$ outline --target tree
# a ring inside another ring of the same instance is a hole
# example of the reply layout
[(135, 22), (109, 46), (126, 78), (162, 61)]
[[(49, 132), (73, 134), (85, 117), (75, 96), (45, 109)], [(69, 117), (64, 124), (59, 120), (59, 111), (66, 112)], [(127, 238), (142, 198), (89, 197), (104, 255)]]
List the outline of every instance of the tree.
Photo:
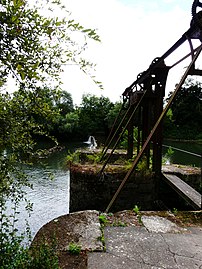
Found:
[[(72, 19), (69, 13), (65, 12), (65, 17), (60, 19), (49, 12), (55, 8), (62, 11), (66, 8), (60, 4), (60, 1), (44, 1), (44, 6), (40, 7), (35, 5), (31, 8), (26, 0), (3, 0), (0, 5), (0, 20), (1, 24), (0, 39), (1, 39), (0, 46), (1, 53), (0, 58), (0, 67), (1, 73), (0, 78), (0, 87), (5, 83), (10, 75), (15, 79), (17, 83), (29, 88), (33, 89), (38, 85), (51, 87), (55, 83), (59, 82), (59, 75), (63, 68), (63, 64), (74, 62), (84, 69), (90, 64), (81, 57), (81, 53), (86, 47), (86, 40), (88, 37), (98, 41), (100, 39), (94, 30), (86, 29)], [(72, 37), (73, 31), (80, 32), (83, 36), (84, 44), (78, 44)], [(49, 16), (41, 16), (42, 8), (48, 12)]]
[(69, 138), (74, 139), (78, 138), (79, 122), (79, 116), (77, 112), (78, 111), (74, 111), (66, 114), (65, 117), (61, 118), (58, 128), (59, 136), (63, 138)]
[(73, 112), (74, 108), (73, 104), (73, 100), (71, 94), (66, 91), (64, 91), (64, 90), (60, 92), (60, 95), (56, 102), (56, 106), (60, 109), (60, 114), (62, 115), (66, 115), (68, 113)]
[(31, 132), (34, 136), (39, 135), (47, 136), (53, 129), (57, 119), (60, 115), (59, 108), (55, 105), (59, 97), (59, 91), (46, 88), (42, 88), (38, 87), (33, 91), (27, 90), (22, 92), (18, 91), (14, 92), (12, 96), (12, 101), (16, 107), (15, 109), (23, 112), (22, 116), (24, 121), (32, 124), (32, 130)]
[[(122, 102), (118, 101), (120, 102), (116, 102), (109, 111), (107, 116), (107, 120), (108, 122), (109, 128), (111, 128), (116, 120), (117, 117), (120, 111), (122, 106)], [(115, 128), (118, 127), (119, 121), (120, 121), (118, 118)]]
[[(49, 121), (54, 120), (55, 111), (55, 103), (60, 97), (60, 73), (63, 69), (63, 65), (69, 63), (73, 62), (77, 64), (87, 73), (92, 64), (82, 58), (82, 53), (86, 48), (87, 42), (89, 38), (99, 41), (99, 37), (94, 30), (86, 29), (78, 23), (74, 21), (59, 0), (41, 1), (44, 6), (40, 5), (39, 1), (30, 6), (31, 1), (19, 0), (2, 0), (0, 4), (0, 25), (1, 23), (0, 35), (0, 146), (1, 151), (0, 158), (0, 248), (3, 254), (0, 261), (4, 268), (13, 268), (7, 266), (7, 262), (15, 262), (17, 247), (20, 240), (15, 241), (16, 237), (15, 223), (20, 199), (25, 199), (22, 185), (29, 185), (29, 181), (23, 171), (23, 166), (20, 166), (32, 152), (34, 147), (33, 134), (46, 134), (46, 128), (44, 128), (44, 121)], [(12, 95), (7, 92), (7, 83), (11, 78), (15, 81), (17, 92)], [(11, 199), (13, 212), (9, 218), (5, 213), (7, 199)], [(54, 17), (54, 13), (55, 9), (65, 13), (63, 18)], [(82, 37), (83, 42), (81, 42), (81, 38), (73, 39), (73, 32), (79, 33)], [(50, 95), (54, 96), (54, 102), (51, 101)], [(9, 241), (11, 245), (8, 249)]]
[[(0, 46), (1, 53), (0, 58), (0, 88), (5, 90), (7, 85), (6, 82), (12, 77), (16, 84), (17, 89), (20, 91), (20, 99), (24, 95), (27, 101), (29, 96), (30, 109), (35, 105), (35, 119), (37, 114), (37, 105), (36, 104), (46, 96), (54, 93), (54, 102), (59, 104), (63, 111), (72, 109), (72, 101), (69, 96), (60, 91), (60, 72), (62, 72), (64, 64), (73, 63), (78, 64), (83, 71), (88, 72), (88, 68), (93, 65), (89, 62), (82, 58), (82, 51), (86, 50), (88, 38), (99, 42), (99, 37), (94, 30), (86, 29), (72, 19), (70, 14), (62, 4), (58, 1), (41, 1), (41, 6), (38, 1), (31, 7), (27, 1), (21, 0), (11, 0), (13, 1), (3, 0), (0, 5), (0, 21), (1, 25), (0, 36), (1, 41)], [(44, 119), (45, 114), (50, 118), (52, 114), (49, 108), (42, 118), (40, 114), (37, 119)], [(59, 18), (54, 16), (55, 9), (63, 13), (63, 17)], [(79, 38), (79, 44), (77, 41), (72, 33), (77, 32), (83, 38)], [(38, 108), (41, 111), (45, 106), (40, 105)], [(27, 113), (24, 109), (25, 118)], [(41, 15), (42, 13), (48, 16)], [(5, 146), (0, 145), (1, 148)], [(29, 95), (27, 92), (29, 89)]]
[[(50, 102), (50, 95), (54, 96), (54, 102), (62, 106), (63, 112), (72, 110), (72, 102), (70, 96), (64, 94), (60, 95), (60, 73), (63, 68), (63, 64), (74, 62), (79, 65), (85, 72), (90, 64), (81, 57), (82, 53), (86, 48), (88, 37), (99, 42), (99, 37), (94, 30), (86, 29), (71, 18), (70, 13), (66, 11), (65, 7), (61, 5), (60, 1), (41, 1), (44, 5), (37, 6), (38, 1), (31, 7), (27, 1), (21, 0), (3, 0), (0, 5), (0, 21), (1, 25), (0, 36), (1, 41), (0, 46), (1, 53), (0, 58), (0, 86), (1, 90), (5, 90), (7, 85), (6, 83), (11, 77), (15, 80), (18, 91), (12, 98), (8, 93), (5, 94), (1, 93), (1, 102), (8, 102), (8, 106), (12, 105), (12, 109), (6, 108), (7, 104), (3, 104), (0, 116), (2, 124), (1, 129), (0, 147), (3, 151), (9, 144), (12, 149), (24, 144), (16, 141), (19, 132), (20, 137), (26, 137), (33, 132), (34, 119), (36, 125), (35, 131), (42, 133), (43, 125), (38, 121), (46, 117), (50, 120), (53, 110), (54, 105)], [(83, 44), (78, 43), (72, 37), (72, 32), (79, 32), (83, 38)], [(54, 17), (54, 12), (51, 13), (55, 8), (66, 13), (63, 18)], [(7, 116), (9, 120), (9, 112), (13, 118), (13, 124), (9, 125), (6, 118)], [(46, 17), (41, 15), (45, 8), (48, 13)], [(15, 134), (15, 136), (6, 136), (7, 132)], [(15, 129), (17, 125), (19, 129)], [(22, 135), (23, 129), (25, 133)], [(15, 110), (15, 115), (12, 114)], [(24, 127), (25, 122), (27, 127)]]
[(165, 137), (169, 137), (173, 130), (174, 130), (175, 126), (173, 119), (173, 116), (172, 109), (170, 108), (165, 116), (163, 120), (163, 132)]
[(194, 83), (193, 80), (188, 80), (184, 85), (171, 105), (172, 115), (173, 126), (173, 130), (177, 138), (190, 139), (200, 139), (202, 132), (202, 85), (198, 82)]
[(102, 97), (104, 96), (98, 97), (94, 95), (88, 94), (87, 95), (83, 95), (82, 100), (81, 106), (79, 108), (79, 124), (80, 132), (83, 136), (92, 135), (96, 135), (94, 134), (99, 133), (106, 134), (108, 131), (108, 126), (107, 117), (109, 110), (113, 107), (113, 103), (106, 97)]

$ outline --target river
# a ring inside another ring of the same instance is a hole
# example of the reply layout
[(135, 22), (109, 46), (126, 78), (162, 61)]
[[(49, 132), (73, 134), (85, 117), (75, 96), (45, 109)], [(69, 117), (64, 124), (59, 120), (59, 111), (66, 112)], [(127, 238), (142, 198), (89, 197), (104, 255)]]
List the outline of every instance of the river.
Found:
[(78, 143), (73, 145), (65, 145), (65, 148), (61, 151), (53, 153), (49, 156), (41, 161), (41, 162), (25, 168), (25, 171), (29, 178), (29, 182), (33, 185), (33, 189), (27, 188), (26, 187), (27, 197), (33, 205), (32, 211), (30, 217), (25, 209), (25, 204), (21, 202), (20, 208), (20, 212), (16, 226), (20, 232), (24, 231), (26, 227), (26, 220), (28, 220), (30, 226), (31, 232), (31, 237), (33, 238), (39, 229), (45, 224), (51, 220), (61, 215), (68, 214), (69, 212), (69, 195), (70, 177), (70, 173), (65, 163), (65, 158), (68, 154), (69, 150), (72, 150), (78, 148), (84, 144)]

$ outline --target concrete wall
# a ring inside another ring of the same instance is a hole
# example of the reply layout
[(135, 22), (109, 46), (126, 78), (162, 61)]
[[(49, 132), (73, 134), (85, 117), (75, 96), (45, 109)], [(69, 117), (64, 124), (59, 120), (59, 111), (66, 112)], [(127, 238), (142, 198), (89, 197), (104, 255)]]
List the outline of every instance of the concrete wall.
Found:
[[(103, 211), (106, 209), (113, 196), (117, 190), (125, 176), (126, 173), (121, 172), (117, 173), (111, 172), (106, 172), (103, 176), (99, 176), (92, 165), (79, 166), (72, 166), (70, 170), (70, 212), (92, 209)], [(121, 191), (110, 210), (112, 212), (128, 209), (132, 209), (136, 204), (143, 210), (164, 210), (167, 208), (171, 209), (176, 208), (182, 210), (191, 210), (192, 208), (168, 185), (161, 179), (158, 185), (153, 173), (147, 175), (139, 173), (131, 176)], [(201, 177), (200, 173), (186, 174), (178, 171), (177, 175), (188, 183), (201, 193)]]
[[(105, 210), (118, 188), (125, 176), (125, 173), (105, 173), (104, 176), (100, 176), (95, 172), (91, 170), (90, 165), (88, 170), (83, 171), (77, 167), (71, 167), (70, 172), (70, 212), (73, 212), (83, 210), (94, 209), (102, 211), (106, 211)], [(156, 199), (156, 188), (155, 183), (154, 176), (150, 174), (146, 175), (140, 174), (136, 174), (131, 176), (121, 191), (114, 204), (110, 210), (111, 212), (127, 209), (132, 209), (136, 204), (143, 210), (150, 210), (154, 209), (154, 202)]]

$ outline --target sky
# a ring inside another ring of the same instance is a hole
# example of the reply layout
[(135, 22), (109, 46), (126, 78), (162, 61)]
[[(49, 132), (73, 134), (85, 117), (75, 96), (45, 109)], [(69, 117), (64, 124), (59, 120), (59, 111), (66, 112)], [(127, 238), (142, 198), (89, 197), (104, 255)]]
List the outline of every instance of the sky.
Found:
[[(101, 43), (94, 42), (90, 42), (86, 56), (92, 61), (97, 64), (95, 74), (97, 79), (103, 83), (104, 90), (102, 90), (86, 75), (76, 66), (67, 66), (63, 76), (63, 88), (72, 94), (73, 100), (75, 104), (79, 104), (83, 94), (89, 93), (101, 96), (109, 97), (112, 102), (119, 101), (125, 88), (131, 85), (136, 79), (138, 74), (146, 70), (149, 66), (153, 59), (162, 55), (189, 29), (192, 16), (191, 15), (192, 0), (112, 0), (65, 0), (67, 9), (71, 11), (73, 18), (81, 23), (84, 27), (96, 29), (101, 39)], [(175, 84), (178, 83), (190, 60), (170, 70), (166, 90), (166, 94), (174, 89)], [(172, 64), (190, 51), (188, 42), (175, 53), (167, 60), (166, 64)]]
[[(138, 74), (148, 69), (153, 59), (161, 56), (189, 29), (191, 20), (191, 9), (193, 0), (91, 0), (63, 0), (67, 8), (72, 13), (72, 17), (82, 25), (87, 28), (95, 29), (100, 36), (101, 42), (90, 41), (84, 56), (92, 62), (96, 64), (96, 79), (102, 82), (104, 89), (102, 90), (94, 83), (92, 79), (80, 70), (78, 66), (74, 65), (66, 65), (62, 75), (63, 89), (72, 94), (74, 105), (79, 105), (82, 99), (82, 95), (89, 93), (99, 96), (109, 97), (112, 102), (120, 101), (123, 91), (136, 80)], [(177, 82), (178, 83), (190, 61), (189, 59), (171, 70), (169, 74), (166, 89), (166, 95), (173, 90)], [(187, 42), (182, 46), (166, 60), (166, 64), (171, 65), (176, 61), (191, 51)]]

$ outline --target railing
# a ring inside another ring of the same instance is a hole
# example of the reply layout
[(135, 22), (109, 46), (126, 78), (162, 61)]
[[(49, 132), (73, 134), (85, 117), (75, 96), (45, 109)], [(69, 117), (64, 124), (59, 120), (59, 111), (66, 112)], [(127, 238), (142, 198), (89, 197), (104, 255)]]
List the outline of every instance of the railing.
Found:
[(180, 149), (172, 146), (164, 145), (165, 144), (161, 145), (164, 147), (171, 148), (178, 151), (191, 155), (197, 157), (201, 158), (201, 186), (202, 184), (202, 152), (201, 154), (197, 154), (186, 150)]
[(171, 146), (165, 145), (163, 144), (162, 146), (164, 147), (171, 148), (175, 150), (176, 150), (189, 154), (197, 157), (202, 158), (202, 153), (201, 155), (199, 154), (198, 154), (184, 150)]

